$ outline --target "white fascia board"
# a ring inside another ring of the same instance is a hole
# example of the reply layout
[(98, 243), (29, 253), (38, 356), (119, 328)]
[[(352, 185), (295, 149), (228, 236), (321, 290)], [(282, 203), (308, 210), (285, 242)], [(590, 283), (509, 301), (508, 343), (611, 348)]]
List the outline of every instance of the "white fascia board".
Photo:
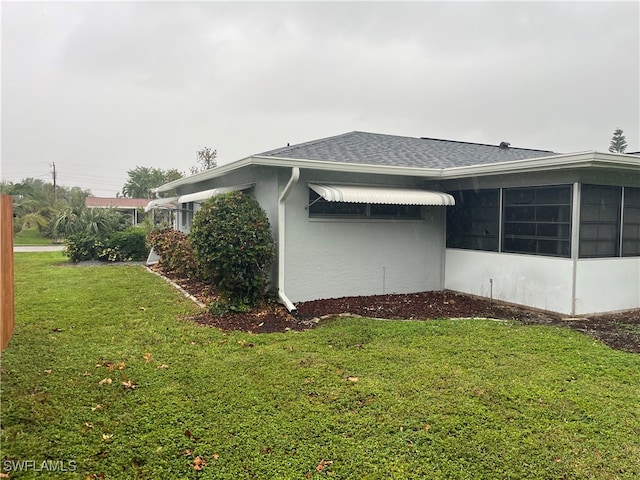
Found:
[(185, 185), (189, 185), (220, 177), (234, 170), (253, 165), (321, 170), (326, 171), (421, 177), (435, 179), (452, 179), (476, 176), (543, 171), (573, 168), (612, 168), (637, 171), (640, 157), (635, 155), (607, 153), (590, 151), (581, 153), (561, 154), (507, 162), (441, 169), (437, 168), (404, 167), (350, 163), (266, 156), (252, 156), (233, 162), (187, 177), (179, 179), (156, 188), (154, 192), (164, 192)]
[(442, 171), (441, 179), (452, 179), (486, 175), (535, 172), (542, 171), (582, 168), (612, 168), (637, 171), (639, 163), (639, 157), (630, 155), (606, 153), (592, 151), (580, 153), (565, 154), (493, 164), (447, 168)]
[(251, 164), (251, 156), (243, 159), (226, 164), (214, 167), (214, 168), (186, 177), (181, 178), (163, 185), (152, 190), (154, 193), (158, 193), (168, 191), (184, 185), (189, 185), (205, 181), (222, 176), (231, 171)]
[(201, 182), (222, 176), (234, 170), (252, 165), (290, 168), (295, 167), (328, 171), (393, 175), (404, 176), (415, 176), (439, 178), (442, 170), (435, 168), (403, 167), (371, 165), (351, 163), (285, 158), (280, 157), (252, 156), (231, 163), (215, 167), (209, 170), (165, 184), (155, 189), (154, 192), (164, 192), (182, 186)]
[(276, 157), (267, 157), (255, 156), (253, 164), (260, 165), (283, 167), (290, 167), (294, 166), (304, 169), (312, 169), (328, 171), (360, 173), (380, 174), (404, 176), (415, 176), (439, 178), (443, 169), (437, 168), (405, 167), (381, 165), (375, 165), (352, 163), (333, 161), (325, 161)]

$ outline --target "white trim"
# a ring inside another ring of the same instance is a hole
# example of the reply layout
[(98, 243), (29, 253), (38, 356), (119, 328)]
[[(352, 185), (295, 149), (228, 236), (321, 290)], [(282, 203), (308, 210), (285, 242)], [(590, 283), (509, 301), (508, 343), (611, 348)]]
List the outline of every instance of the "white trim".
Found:
[(145, 208), (145, 212), (148, 212), (154, 208), (177, 209), (177, 203), (178, 197), (174, 196), (174, 197), (161, 198), (155, 199), (149, 202)]
[(327, 201), (332, 202), (364, 203), (398, 205), (415, 205), (442, 206), (455, 205), (455, 201), (454, 197), (446, 193), (424, 190), (382, 186), (376, 187), (357, 185), (334, 185), (309, 183), (307, 186)]
[(192, 176), (172, 181), (153, 190), (157, 192), (164, 192), (181, 186), (194, 184), (223, 176), (232, 171), (248, 166), (294, 167), (327, 171), (402, 176), (410, 176), (433, 179), (452, 179), (487, 175), (583, 168), (614, 168), (634, 172), (638, 171), (638, 155), (605, 153), (593, 151), (568, 154), (560, 154), (514, 161), (448, 168), (429, 168), (373, 165), (335, 161), (324, 161), (256, 155), (210, 169)]
[(249, 183), (240, 185), (227, 187), (220, 187), (216, 188), (192, 193), (179, 196), (177, 200), (179, 204), (193, 202), (197, 203), (201, 203), (206, 200), (213, 196), (231, 192), (236, 191), (244, 190), (250, 188), (255, 184)]

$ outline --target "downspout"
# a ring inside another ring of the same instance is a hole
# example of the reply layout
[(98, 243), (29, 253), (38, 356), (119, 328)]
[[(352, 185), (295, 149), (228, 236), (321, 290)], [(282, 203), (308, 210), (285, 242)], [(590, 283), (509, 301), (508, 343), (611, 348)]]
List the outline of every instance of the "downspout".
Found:
[(285, 226), (285, 203), (289, 195), (298, 182), (300, 175), (300, 171), (299, 167), (292, 167), (291, 176), (280, 196), (278, 202), (278, 296), (289, 312), (296, 314), (296, 309), (285, 293), (285, 235), (286, 231)]

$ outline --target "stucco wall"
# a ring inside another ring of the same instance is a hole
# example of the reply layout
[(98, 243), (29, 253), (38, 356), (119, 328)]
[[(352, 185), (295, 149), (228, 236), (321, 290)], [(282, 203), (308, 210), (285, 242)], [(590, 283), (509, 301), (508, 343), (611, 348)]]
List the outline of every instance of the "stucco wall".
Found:
[[(425, 207), (425, 220), (374, 220), (310, 219), (306, 207), (309, 200), (307, 183), (308, 177), (303, 177), (291, 194), (286, 205), (286, 295), (294, 302), (335, 297), (389, 293), (410, 293), (429, 290), (440, 290), (442, 286), (442, 269), (444, 241), (444, 207)], [(313, 181), (332, 181), (331, 177), (324, 179), (314, 176)], [(364, 181), (364, 178), (357, 179), (349, 178), (353, 181)]]
[[(526, 305), (547, 310), (570, 314), (572, 306), (572, 293), (573, 261), (569, 259), (501, 253), (485, 252), (457, 249), (446, 249), (445, 288), (490, 298), (492, 289), (494, 299)], [(489, 282), (493, 279), (493, 285)]]
[(640, 308), (640, 257), (629, 258), (582, 259), (577, 262), (576, 279), (576, 314), (584, 314), (598, 312), (622, 310), (636, 308)]

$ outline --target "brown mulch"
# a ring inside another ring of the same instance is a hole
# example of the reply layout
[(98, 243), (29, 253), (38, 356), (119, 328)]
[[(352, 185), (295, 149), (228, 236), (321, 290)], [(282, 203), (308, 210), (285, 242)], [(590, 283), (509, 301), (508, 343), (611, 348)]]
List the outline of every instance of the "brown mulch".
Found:
[[(233, 313), (217, 316), (204, 312), (188, 319), (198, 324), (216, 327), (226, 331), (235, 330), (257, 333), (268, 333), (310, 329), (317, 325), (322, 319), (343, 314), (373, 318), (419, 320), (442, 318), (489, 318), (518, 321), (526, 325), (554, 325), (566, 327), (588, 334), (613, 348), (630, 352), (640, 353), (640, 309), (602, 315), (592, 315), (569, 318), (557, 313), (544, 311), (449, 291), (439, 291), (410, 294), (394, 294), (326, 299), (297, 303), (297, 314), (292, 315), (279, 303), (271, 303), (247, 313)], [(215, 292), (208, 286), (190, 279), (171, 279), (200, 301), (207, 304), (216, 298)], [(159, 266), (153, 269), (161, 273)]]

